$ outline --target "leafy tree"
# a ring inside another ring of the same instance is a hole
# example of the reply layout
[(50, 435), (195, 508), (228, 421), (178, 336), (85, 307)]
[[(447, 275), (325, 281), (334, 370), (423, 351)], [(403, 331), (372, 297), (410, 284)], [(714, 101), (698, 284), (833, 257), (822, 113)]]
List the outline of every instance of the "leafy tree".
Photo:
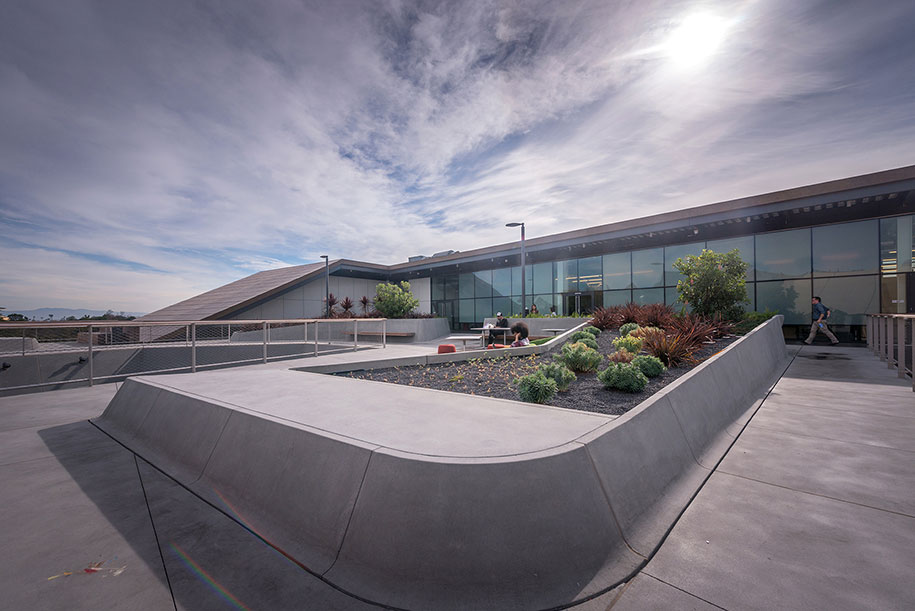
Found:
[(376, 286), (376, 296), (374, 302), (375, 307), (385, 318), (403, 318), (419, 305), (419, 301), (415, 298), (411, 292), (409, 282), (401, 281), (398, 285), (390, 283), (382, 283)]
[(673, 267), (686, 277), (677, 284), (679, 301), (691, 305), (693, 312), (701, 316), (711, 317), (716, 314), (729, 319), (739, 319), (743, 310), (741, 304), (748, 303), (745, 281), (748, 264), (740, 258), (739, 251), (735, 249), (727, 253), (718, 253), (705, 249), (698, 256), (690, 255), (674, 262)]

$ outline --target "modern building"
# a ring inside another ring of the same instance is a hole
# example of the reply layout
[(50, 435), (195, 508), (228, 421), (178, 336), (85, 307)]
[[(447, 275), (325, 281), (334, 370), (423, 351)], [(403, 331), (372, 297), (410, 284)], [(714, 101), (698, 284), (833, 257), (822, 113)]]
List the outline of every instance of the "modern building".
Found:
[[(845, 339), (862, 337), (866, 313), (882, 312), (915, 313), (915, 165), (900, 168), (526, 240), (526, 301), (545, 313), (554, 306), (559, 315), (627, 302), (676, 304), (679, 275), (672, 267), (675, 259), (707, 249), (726, 252), (736, 248), (749, 264), (747, 284), (750, 310), (777, 310), (785, 315), (786, 336), (795, 337), (809, 325), (810, 297), (817, 294), (832, 309), (831, 323)], [(514, 242), (462, 252), (446, 251), (429, 257), (415, 256), (403, 264), (383, 265), (343, 259), (328, 263), (330, 290), (338, 299), (372, 297), (377, 282), (407, 280), (421, 304), (418, 309), (448, 318), (453, 329), (472, 327), (497, 311), (521, 313), (521, 241)], [(145, 316), (143, 320), (283, 319), (320, 316), (324, 308), (324, 262), (261, 272)]]

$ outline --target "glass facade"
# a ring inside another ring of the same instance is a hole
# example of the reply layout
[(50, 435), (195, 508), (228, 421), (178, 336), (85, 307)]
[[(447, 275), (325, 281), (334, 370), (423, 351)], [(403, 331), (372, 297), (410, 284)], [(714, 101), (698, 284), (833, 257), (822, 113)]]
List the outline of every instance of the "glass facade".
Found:
[[(680, 309), (676, 287), (680, 275), (672, 267), (676, 259), (708, 249), (724, 253), (736, 248), (749, 266), (747, 274), (748, 309), (762, 311), (768, 309), (784, 313), (787, 325), (809, 325), (811, 296), (818, 294), (832, 311), (831, 323), (835, 326), (864, 324), (865, 314), (881, 311), (907, 312), (909, 293), (915, 292), (915, 223), (912, 215), (876, 220), (858, 221), (630, 251), (536, 263), (526, 266), (527, 307), (534, 303), (545, 316), (553, 306), (560, 315), (572, 314), (578, 308), (585, 313), (596, 307), (629, 303), (666, 303)], [(521, 269), (516, 266), (462, 273), (432, 273), (431, 292), (434, 312), (449, 312), (454, 327), (477, 325), (500, 310), (506, 315), (521, 314)]]

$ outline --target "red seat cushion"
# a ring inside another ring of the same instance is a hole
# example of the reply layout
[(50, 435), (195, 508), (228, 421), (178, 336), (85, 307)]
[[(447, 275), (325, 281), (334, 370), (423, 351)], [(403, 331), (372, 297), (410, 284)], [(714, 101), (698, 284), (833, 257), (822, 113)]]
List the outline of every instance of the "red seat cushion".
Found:
[(451, 353), (456, 352), (456, 346), (453, 344), (443, 344), (438, 346), (438, 354)]

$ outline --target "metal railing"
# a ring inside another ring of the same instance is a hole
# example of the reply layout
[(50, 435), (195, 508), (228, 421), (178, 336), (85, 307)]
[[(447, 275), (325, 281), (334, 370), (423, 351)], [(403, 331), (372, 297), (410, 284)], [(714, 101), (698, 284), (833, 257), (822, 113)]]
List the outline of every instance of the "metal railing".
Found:
[(903, 378), (910, 376), (913, 382), (913, 391), (915, 391), (915, 376), (913, 372), (915, 368), (915, 349), (913, 349), (913, 332), (915, 332), (915, 315), (907, 314), (881, 314), (867, 314), (867, 345), (881, 360), (887, 362), (888, 368), (896, 368), (898, 377)]
[(198, 370), (318, 355), (322, 353), (355, 350), (369, 342), (387, 347), (386, 318), (351, 318), (346, 319), (301, 319), (145, 322), (133, 321), (50, 322), (46, 323), (20, 322), (0, 323), (0, 393), (51, 386), (119, 380), (134, 375), (161, 373), (194, 372)]

